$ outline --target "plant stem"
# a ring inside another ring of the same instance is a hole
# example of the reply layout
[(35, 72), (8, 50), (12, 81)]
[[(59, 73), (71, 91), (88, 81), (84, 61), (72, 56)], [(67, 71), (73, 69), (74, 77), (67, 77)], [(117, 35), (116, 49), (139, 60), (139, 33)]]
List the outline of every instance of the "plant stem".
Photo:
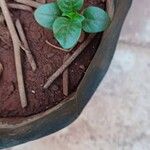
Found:
[(37, 66), (34, 59), (28, 44), (25, 34), (23, 30), (23, 28), (19, 19), (17, 19), (16, 22), (16, 27), (18, 31), (20, 38), (23, 43), (24, 46), (26, 50), (25, 52), (27, 56), (29, 62), (31, 66), (33, 71), (35, 71), (37, 68)]
[(16, 30), (9, 12), (6, 2), (6, 0), (0, 0), (0, 4), (1, 8), (2, 11), (8, 28), (11, 36), (12, 38), (14, 49), (14, 55), (15, 59), (16, 71), (18, 84), (19, 94), (20, 96), (21, 104), (23, 108), (27, 106), (27, 100), (25, 90), (23, 77), (22, 68), (21, 62), (20, 49), (20, 41), (17, 34)]
[[(52, 47), (59, 50), (63, 51), (67, 51), (66, 50), (58, 46), (54, 45), (48, 41), (46, 39), (46, 44), (47, 44)], [(70, 51), (71, 51), (71, 49), (67, 50)]]
[(46, 89), (53, 83), (55, 79), (59, 77), (70, 64), (79, 56), (86, 46), (90, 43), (93, 38), (94, 38), (95, 34), (92, 35), (92, 34), (86, 39), (88, 40), (84, 40), (86, 41), (82, 43), (72, 55), (71, 57), (70, 55), (70, 58), (66, 60), (62, 66), (51, 76), (49, 77), (45, 85), (44, 84), (44, 89)]
[(30, 6), (36, 8), (40, 6), (42, 4), (37, 2), (36, 1), (30, 0), (13, 0), (16, 2)]

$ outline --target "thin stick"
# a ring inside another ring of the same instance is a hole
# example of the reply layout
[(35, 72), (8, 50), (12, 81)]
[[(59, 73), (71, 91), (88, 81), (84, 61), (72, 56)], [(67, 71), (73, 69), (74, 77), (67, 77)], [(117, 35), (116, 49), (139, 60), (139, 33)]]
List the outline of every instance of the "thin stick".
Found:
[(30, 6), (36, 8), (40, 6), (42, 4), (37, 2), (36, 1), (30, 0), (13, 0), (16, 2)]
[(114, 14), (115, 10), (114, 1), (115, 0), (106, 0), (106, 8), (109, 15), (112, 21)]
[[(67, 51), (66, 50), (58, 46), (54, 45), (48, 41), (47, 40), (45, 41), (46, 43), (47, 44), (52, 47), (59, 50), (63, 51)], [(70, 51), (72, 49), (67, 50)]]
[(22, 69), (21, 61), (20, 50), (20, 41), (17, 34), (16, 30), (9, 12), (6, 2), (6, 0), (0, 0), (0, 4), (1, 8), (2, 11), (8, 28), (11, 36), (12, 38), (14, 49), (15, 63), (16, 67), (16, 71), (18, 83), (19, 94), (20, 96), (21, 104), (23, 108), (27, 106), (27, 101), (26, 96), (24, 83)]
[(91, 41), (94, 37), (96, 35), (94, 34), (95, 35), (90, 35), (85, 42), (82, 43), (77, 50), (73, 53), (71, 57), (65, 61), (65, 62), (53, 75), (49, 77), (46, 83), (43, 88), (46, 89), (53, 83), (55, 79), (59, 77), (70, 64), (77, 58), (84, 49)]
[(33, 12), (33, 9), (29, 6), (28, 6), (21, 4), (11, 3), (9, 3), (7, 4), (9, 8), (18, 9), (27, 11), (32, 12)]
[(16, 27), (18, 31), (20, 38), (23, 43), (24, 47), (26, 50), (25, 52), (27, 56), (29, 62), (31, 66), (33, 71), (35, 71), (37, 68), (37, 66), (34, 59), (28, 44), (25, 34), (23, 30), (23, 28), (19, 19), (17, 19), (16, 22)]
[[(63, 73), (63, 94), (66, 96), (68, 96), (69, 92), (69, 76), (68, 67)], [(70, 56), (70, 54), (67, 54), (64, 58), (64, 64), (65, 62)]]

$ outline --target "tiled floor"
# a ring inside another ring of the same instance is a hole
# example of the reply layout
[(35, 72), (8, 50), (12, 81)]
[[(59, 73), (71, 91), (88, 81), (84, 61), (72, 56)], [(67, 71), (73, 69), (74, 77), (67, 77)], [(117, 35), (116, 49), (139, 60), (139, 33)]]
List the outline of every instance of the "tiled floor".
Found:
[(36, 141), (13, 148), (13, 150), (75, 150), (79, 149), (80, 150), (150, 150), (150, 80), (150, 15), (150, 10), (149, 8), (150, 4), (150, 0), (134, 0), (132, 8), (124, 26), (121, 36), (120, 41), (118, 45), (117, 50), (110, 68), (103, 82), (99, 87), (92, 99), (80, 117), (75, 123), (56, 134), (47, 137)]

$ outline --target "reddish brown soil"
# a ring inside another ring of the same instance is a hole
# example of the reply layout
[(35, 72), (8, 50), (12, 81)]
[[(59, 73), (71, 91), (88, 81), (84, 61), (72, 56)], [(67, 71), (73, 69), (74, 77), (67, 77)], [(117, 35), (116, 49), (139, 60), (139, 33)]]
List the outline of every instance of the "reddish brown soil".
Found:
[[(23, 51), (22, 52), (23, 71), (24, 73), (25, 85), (28, 101), (28, 107), (24, 109), (21, 108), (21, 106), (18, 91), (14, 60), (13, 49), (11, 39), (8, 31), (6, 27), (0, 27), (0, 61), (3, 65), (4, 69), (2, 76), (0, 78), (0, 117), (23, 117), (32, 115), (46, 110), (56, 105), (66, 98), (63, 94), (62, 89), (62, 75), (57, 79), (48, 90), (43, 90), (42, 88), (47, 78), (51, 75), (62, 65), (64, 56), (66, 55), (66, 53), (56, 49), (52, 48), (45, 43), (45, 39), (52, 43), (57, 44), (53, 36), (52, 32), (46, 30), (39, 26), (35, 21), (32, 14), (28, 12), (17, 10), (11, 10), (14, 20), (19, 17), (22, 23), (32, 52), (36, 60), (38, 67), (37, 71), (33, 73), (31, 68)], [(69, 68), (69, 89), (70, 94), (75, 91), (83, 76), (94, 55), (99, 42), (100, 42), (101, 35), (99, 34), (84, 51), (75, 61)], [(104, 4), (99, 0), (85, 0), (85, 6), (92, 5), (98, 6), (104, 8)]]

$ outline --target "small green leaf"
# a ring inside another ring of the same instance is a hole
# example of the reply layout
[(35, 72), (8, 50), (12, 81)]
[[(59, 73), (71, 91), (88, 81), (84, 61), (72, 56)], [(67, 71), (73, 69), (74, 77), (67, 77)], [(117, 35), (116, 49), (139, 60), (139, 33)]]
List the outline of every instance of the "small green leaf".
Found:
[(38, 7), (35, 12), (34, 15), (35, 18), (38, 23), (42, 26), (49, 29), (52, 29), (52, 26), (56, 18), (60, 16), (61, 14), (61, 12), (57, 4), (58, 3), (48, 3), (50, 4), (45, 4)]
[(80, 37), (81, 33), (82, 24), (77, 21), (69, 19), (70, 18), (60, 17), (58, 18), (57, 18), (53, 25), (53, 30), (55, 38), (57, 39), (60, 44), (64, 49), (68, 49), (74, 47), (77, 43)]
[(81, 23), (85, 18), (85, 17), (76, 12), (70, 12), (66, 13), (66, 12), (61, 15), (69, 18), (72, 19), (73, 19), (80, 22)]
[(103, 31), (108, 27), (110, 23), (110, 19), (108, 15), (103, 9), (96, 7), (91, 6), (84, 10), (83, 15), (85, 18), (85, 20), (83, 22), (83, 30), (86, 32), (91, 33), (95, 33)]
[(84, 1), (85, 0), (57, 0), (57, 3), (62, 12), (69, 12), (78, 11), (82, 8)]

